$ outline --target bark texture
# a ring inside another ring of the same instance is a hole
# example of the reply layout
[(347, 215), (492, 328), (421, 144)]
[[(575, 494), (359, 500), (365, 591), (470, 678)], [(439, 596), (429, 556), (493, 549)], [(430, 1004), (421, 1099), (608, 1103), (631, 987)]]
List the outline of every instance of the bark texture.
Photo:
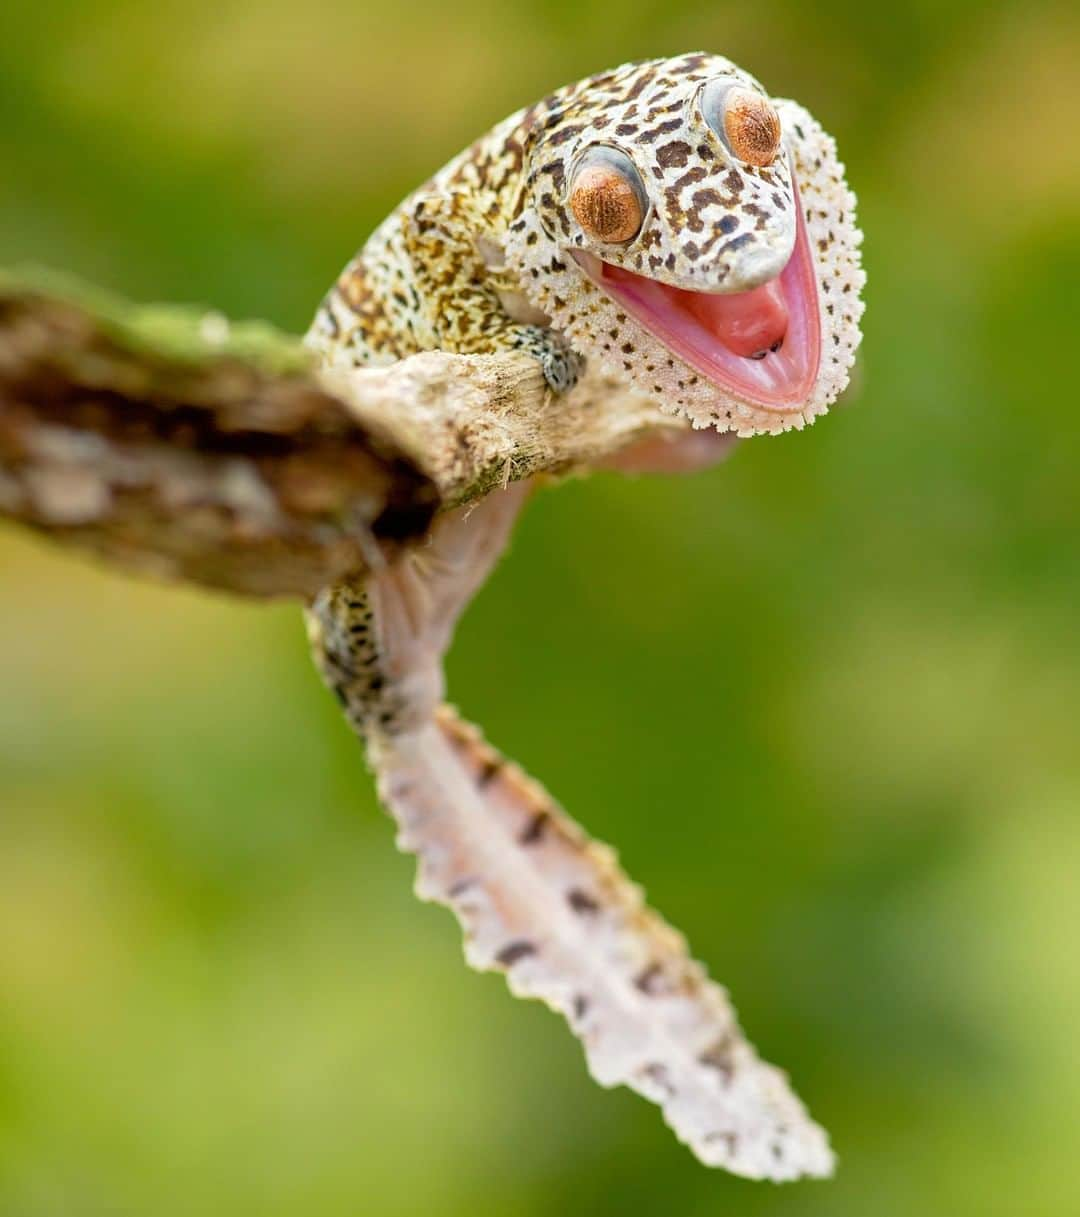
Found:
[(364, 569), (402, 544), (421, 540), (438, 510), (480, 498), (495, 486), (539, 474), (559, 475), (607, 463), (631, 443), (686, 435), (686, 427), (641, 399), (613, 394), (608, 383), (589, 378), (569, 396), (554, 398), (529, 358), (423, 354), (380, 369), (318, 369), (300, 341), (263, 323), (232, 324), (219, 314), (183, 308), (137, 306), (46, 272), (0, 272), (0, 515), (135, 570), (256, 596), (312, 597), (324, 585)]

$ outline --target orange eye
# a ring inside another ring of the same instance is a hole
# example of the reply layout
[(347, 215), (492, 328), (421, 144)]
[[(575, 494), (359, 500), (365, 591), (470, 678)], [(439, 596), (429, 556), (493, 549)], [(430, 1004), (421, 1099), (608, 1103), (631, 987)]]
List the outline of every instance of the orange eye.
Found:
[(726, 81), (715, 81), (706, 87), (702, 100), (705, 117), (716, 133), (722, 137), (733, 154), (745, 163), (759, 167), (766, 167), (774, 161), (780, 148), (781, 130), (779, 116), (769, 100), (756, 90)]
[(597, 241), (624, 244), (633, 239), (641, 229), (646, 209), (643, 202), (643, 193), (637, 173), (628, 157), (614, 149), (597, 148), (587, 155), (576, 172), (569, 198), (569, 204), (576, 220), (586, 234)]

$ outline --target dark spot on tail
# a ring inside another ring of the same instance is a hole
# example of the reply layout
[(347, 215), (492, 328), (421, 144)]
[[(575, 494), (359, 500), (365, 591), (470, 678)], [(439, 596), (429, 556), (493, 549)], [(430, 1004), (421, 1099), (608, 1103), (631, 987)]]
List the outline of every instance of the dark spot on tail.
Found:
[(501, 967), (509, 968), (522, 959), (536, 954), (538, 949), (534, 943), (526, 940), (515, 940), (502, 948), (496, 956), (496, 960)]
[(550, 818), (549, 813), (543, 809), (532, 817), (519, 836), (519, 843), (523, 845), (532, 845), (537, 843), (542, 839), (548, 822)]
[(644, 993), (650, 995), (655, 995), (660, 991), (662, 979), (662, 969), (660, 963), (651, 963), (634, 980), (635, 987)]
[(699, 1063), (720, 1073), (725, 1082), (729, 1082), (734, 1074), (734, 1062), (733, 1055), (734, 1043), (730, 1032), (721, 1036), (703, 1053), (698, 1057)]
[(641, 1073), (652, 1081), (665, 1092), (668, 1097), (674, 1096), (676, 1092), (675, 1087), (671, 1080), (668, 1069), (662, 1063), (649, 1063), (642, 1068)]
[(707, 1143), (714, 1143), (721, 1142), (725, 1143), (729, 1156), (734, 1157), (736, 1153), (738, 1144), (738, 1138), (735, 1133), (728, 1131), (714, 1131), (706, 1134), (703, 1140)]
[(570, 908), (575, 912), (581, 914), (596, 914), (600, 908), (599, 903), (585, 891), (579, 888), (569, 889), (566, 897)]
[(498, 776), (502, 768), (502, 761), (494, 759), (485, 762), (480, 769), (476, 779), (477, 785), (480, 789), (484, 789), (492, 783)]

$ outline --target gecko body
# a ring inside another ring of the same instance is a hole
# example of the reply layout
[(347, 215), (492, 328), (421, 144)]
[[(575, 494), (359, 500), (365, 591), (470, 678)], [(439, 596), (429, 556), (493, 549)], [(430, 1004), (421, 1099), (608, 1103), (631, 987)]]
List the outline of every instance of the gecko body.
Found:
[[(521, 352), (537, 360), (553, 393), (612, 391), (642, 395), (685, 420), (686, 466), (700, 464), (702, 429), (724, 433), (712, 454), (721, 456), (731, 437), (796, 430), (823, 413), (845, 387), (859, 338), (861, 271), (854, 204), (832, 141), (802, 106), (770, 98), (755, 79), (717, 55), (693, 54), (618, 67), (565, 88), (500, 123), (406, 199), (351, 261), (323, 301), (307, 337), (310, 345), (336, 367), (378, 366), (432, 348), (461, 353)], [(442, 661), (457, 619), (502, 552), (529, 487), (519, 482), (440, 519), (425, 545), (319, 594), (307, 615), (316, 663), (365, 741), (382, 800), (398, 824), (398, 842), (419, 858), (417, 893), (452, 907), (465, 929), (467, 958), (475, 967), (503, 970), (514, 993), (542, 1000), (565, 1017), (601, 1085), (626, 1084), (658, 1104), (675, 1133), (704, 1162), (750, 1177), (783, 1180), (831, 1172), (828, 1142), (778, 1070), (762, 1061), (742, 1033), (727, 995), (688, 954), (684, 940), (649, 909), (608, 848), (591, 841), (547, 794), (445, 706)], [(655, 453), (646, 444), (625, 467), (647, 468)], [(660, 463), (676, 466), (669, 446)]]

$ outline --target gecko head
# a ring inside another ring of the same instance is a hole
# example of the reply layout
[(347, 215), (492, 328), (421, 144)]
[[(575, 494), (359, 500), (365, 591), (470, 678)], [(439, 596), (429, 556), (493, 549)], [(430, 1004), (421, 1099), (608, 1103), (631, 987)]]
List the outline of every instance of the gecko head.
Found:
[[(512, 224), (508, 252), (531, 296), (579, 350), (669, 409), (687, 414), (696, 424), (747, 432), (787, 430), (823, 411), (844, 385), (857, 340), (861, 280), (853, 206), (830, 140), (799, 106), (773, 100), (755, 79), (721, 57), (698, 54), (628, 66), (584, 82), (560, 107), (537, 119), (521, 211)], [(834, 324), (824, 298), (841, 268), (849, 306)], [(825, 237), (810, 229), (826, 220)]]

